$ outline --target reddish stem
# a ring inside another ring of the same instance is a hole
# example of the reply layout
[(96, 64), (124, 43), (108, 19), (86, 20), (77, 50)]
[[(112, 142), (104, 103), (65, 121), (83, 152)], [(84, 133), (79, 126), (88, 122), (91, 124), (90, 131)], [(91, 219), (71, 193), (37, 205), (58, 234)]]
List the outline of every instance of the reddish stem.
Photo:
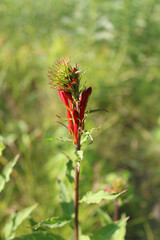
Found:
[[(79, 204), (79, 176), (80, 166), (77, 166), (77, 164), (75, 164), (75, 197), (74, 201), (75, 211), (75, 240), (78, 240), (79, 238), (79, 220), (78, 216)], [(78, 142), (76, 147), (76, 151), (80, 150), (80, 137), (79, 135)]]
[(114, 201), (115, 208), (114, 215), (114, 221), (118, 221), (118, 214), (119, 208), (118, 199), (117, 197)]

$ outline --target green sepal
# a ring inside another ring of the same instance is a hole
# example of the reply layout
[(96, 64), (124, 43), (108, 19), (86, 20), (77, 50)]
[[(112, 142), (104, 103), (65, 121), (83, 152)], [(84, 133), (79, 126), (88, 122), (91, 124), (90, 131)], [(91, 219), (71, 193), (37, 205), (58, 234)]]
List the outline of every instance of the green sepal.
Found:
[(85, 194), (87, 195), (84, 195), (80, 201), (80, 203), (84, 202), (88, 204), (94, 203), (98, 203), (96, 204), (100, 203), (101, 200), (113, 200), (117, 198), (121, 195), (126, 192), (126, 190), (116, 193), (108, 193), (107, 191), (101, 190), (100, 191), (94, 192), (89, 192)]

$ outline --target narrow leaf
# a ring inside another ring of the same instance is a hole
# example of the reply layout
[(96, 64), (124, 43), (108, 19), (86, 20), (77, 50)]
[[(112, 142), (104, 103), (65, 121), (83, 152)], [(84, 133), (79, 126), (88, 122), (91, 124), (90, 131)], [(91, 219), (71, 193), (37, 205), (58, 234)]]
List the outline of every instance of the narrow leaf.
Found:
[(39, 223), (34, 226), (33, 225), (33, 229), (37, 230), (38, 229), (42, 227), (49, 229), (57, 228), (62, 227), (71, 221), (70, 219), (66, 219), (62, 217), (52, 217), (54, 218), (50, 218), (43, 221)]
[(3, 141), (3, 139), (0, 135), (0, 156), (2, 156), (2, 153), (5, 148)]
[(103, 111), (108, 112), (108, 110), (104, 109), (92, 109), (94, 110), (90, 110), (85, 113), (88, 114), (96, 112)]
[(16, 157), (5, 166), (1, 174), (0, 175), (0, 192), (2, 191), (6, 183), (9, 181), (11, 172), (12, 172), (12, 170), (16, 163), (20, 155), (18, 154), (17, 153)]
[(64, 218), (70, 219), (74, 213), (74, 203), (71, 197), (69, 192), (64, 183), (60, 180), (58, 180), (59, 185), (60, 189), (60, 200), (63, 213)]
[(59, 137), (55, 138), (47, 138), (45, 139), (51, 141), (55, 141), (68, 142), (72, 142), (72, 139), (71, 138), (63, 137)]
[(101, 191), (93, 192), (89, 192), (84, 196), (83, 197), (80, 201), (80, 202), (84, 202), (88, 204), (93, 203), (98, 203), (96, 204), (100, 203), (100, 201), (104, 199), (105, 200), (113, 200), (120, 196), (122, 194), (126, 192), (126, 190), (123, 191), (118, 193), (112, 194), (107, 192), (103, 190), (99, 190)]
[(66, 165), (67, 169), (66, 170), (66, 176), (71, 184), (74, 183), (74, 173), (75, 171), (74, 170), (73, 163), (71, 159), (70, 158)]
[(5, 240), (6, 239), (8, 240), (13, 238), (14, 236), (14, 234), (16, 230), (19, 226), (31, 213), (37, 206), (37, 204), (34, 204), (34, 205), (23, 210), (17, 213), (13, 213), (10, 218), (8, 222), (5, 226), (3, 230), (3, 234)]
[(24, 235), (19, 237), (17, 237), (11, 240), (64, 240), (61, 236), (53, 234), (54, 233), (42, 232), (35, 232), (33, 233), (28, 235)]

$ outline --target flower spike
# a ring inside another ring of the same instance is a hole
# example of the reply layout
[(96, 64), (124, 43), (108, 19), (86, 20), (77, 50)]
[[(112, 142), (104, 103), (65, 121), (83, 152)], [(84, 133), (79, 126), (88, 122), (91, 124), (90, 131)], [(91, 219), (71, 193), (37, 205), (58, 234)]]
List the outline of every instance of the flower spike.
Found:
[(82, 70), (81, 71), (76, 63), (76, 67), (72, 67), (70, 58), (64, 58), (57, 61), (49, 68), (48, 75), (49, 80), (50, 78), (50, 85), (58, 90), (58, 94), (67, 109), (68, 129), (69, 133), (73, 135), (73, 143), (76, 144), (78, 143), (78, 140), (81, 135), (84, 128), (84, 116), (89, 96), (91, 95), (92, 89), (91, 87), (82, 91), (79, 90), (80, 82), (81, 78), (84, 73)]

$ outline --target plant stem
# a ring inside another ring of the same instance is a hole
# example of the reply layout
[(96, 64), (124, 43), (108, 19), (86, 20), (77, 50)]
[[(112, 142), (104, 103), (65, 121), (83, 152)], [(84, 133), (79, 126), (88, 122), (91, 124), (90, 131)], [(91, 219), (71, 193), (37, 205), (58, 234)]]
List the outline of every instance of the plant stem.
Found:
[[(76, 162), (75, 164), (75, 197), (74, 202), (75, 200), (74, 204), (75, 208), (75, 240), (78, 240), (79, 238), (79, 221), (78, 216), (79, 204), (78, 200), (79, 202), (79, 174), (80, 166), (77, 166)], [(80, 150), (80, 137), (77, 145), (76, 148), (77, 151)]]
[(115, 208), (114, 215), (114, 221), (118, 221), (118, 214), (119, 208), (118, 199), (117, 197), (114, 201)]

